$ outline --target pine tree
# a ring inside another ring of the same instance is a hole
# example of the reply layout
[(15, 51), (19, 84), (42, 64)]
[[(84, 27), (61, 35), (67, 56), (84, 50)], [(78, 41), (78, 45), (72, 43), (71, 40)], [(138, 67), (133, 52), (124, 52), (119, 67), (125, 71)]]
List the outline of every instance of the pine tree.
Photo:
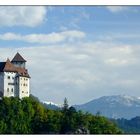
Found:
[(63, 110), (64, 112), (68, 110), (69, 107), (67, 98), (64, 99)]

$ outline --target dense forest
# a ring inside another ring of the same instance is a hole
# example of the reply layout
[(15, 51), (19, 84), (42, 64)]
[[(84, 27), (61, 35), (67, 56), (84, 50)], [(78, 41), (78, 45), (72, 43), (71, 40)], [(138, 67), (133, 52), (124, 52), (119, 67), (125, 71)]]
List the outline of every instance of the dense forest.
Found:
[(123, 118), (114, 120), (113, 118), (112, 121), (115, 122), (118, 126), (118, 127), (122, 129), (125, 134), (140, 134), (140, 117), (138, 116), (129, 120)]
[(0, 134), (121, 134), (122, 132), (117, 126), (106, 118), (98, 115), (92, 115), (88, 113), (84, 113), (81, 111), (76, 111), (74, 107), (69, 107), (67, 100), (67, 99), (64, 100), (64, 104), (62, 109), (60, 110), (54, 110), (46, 109), (46, 107), (41, 103), (40, 103), (38, 99), (33, 96), (31, 96), (28, 98), (19, 99), (14, 97), (6, 98), (8, 97), (3, 97), (0, 101)]

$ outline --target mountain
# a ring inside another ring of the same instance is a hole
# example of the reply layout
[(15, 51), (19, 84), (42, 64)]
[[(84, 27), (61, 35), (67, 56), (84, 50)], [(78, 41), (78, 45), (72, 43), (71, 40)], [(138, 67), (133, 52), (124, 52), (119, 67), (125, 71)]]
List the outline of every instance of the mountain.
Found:
[(77, 105), (73, 106), (78, 110), (81, 110), (92, 113), (92, 114), (96, 114), (98, 112), (102, 113), (100, 114), (109, 118), (123, 118), (130, 119), (137, 116), (140, 116), (140, 98), (131, 96), (123, 95), (115, 95), (113, 96), (104, 96), (97, 99), (95, 99), (87, 103), (81, 105)]

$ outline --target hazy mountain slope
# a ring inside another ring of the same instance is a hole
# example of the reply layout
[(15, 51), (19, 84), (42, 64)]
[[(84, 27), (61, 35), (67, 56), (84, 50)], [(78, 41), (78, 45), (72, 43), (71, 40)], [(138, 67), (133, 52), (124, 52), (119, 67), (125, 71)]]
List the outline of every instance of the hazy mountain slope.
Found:
[(93, 100), (85, 104), (79, 105), (75, 105), (74, 107), (79, 110), (87, 111), (91, 113), (96, 114), (98, 112), (102, 113), (100, 114), (102, 115), (111, 118), (125, 118), (129, 119), (136, 116), (140, 116), (140, 99), (136, 97), (123, 95), (117, 95), (115, 96), (104, 96), (100, 98), (96, 99)]

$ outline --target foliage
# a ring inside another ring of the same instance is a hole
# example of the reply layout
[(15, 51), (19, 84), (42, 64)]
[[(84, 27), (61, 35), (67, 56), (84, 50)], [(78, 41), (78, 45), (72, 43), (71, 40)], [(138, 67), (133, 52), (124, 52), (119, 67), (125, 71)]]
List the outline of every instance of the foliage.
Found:
[(138, 116), (129, 120), (123, 118), (115, 120), (112, 120), (112, 122), (116, 123), (120, 129), (121, 128), (124, 132), (126, 134), (140, 134), (140, 117)]
[(43, 104), (41, 104), (37, 98), (33, 96), (30, 96), (32, 97), (20, 99), (12, 97), (8, 98), (7, 97), (3, 97), (0, 101), (0, 134), (89, 134), (87, 133), (94, 134), (118, 134), (122, 132), (116, 127), (114, 123), (111, 122), (107, 119), (98, 115), (94, 116), (88, 113), (84, 113), (81, 111), (76, 111), (74, 107), (70, 107), (69, 108), (67, 99), (65, 97), (63, 109), (59, 110), (54, 110), (46, 109)]

